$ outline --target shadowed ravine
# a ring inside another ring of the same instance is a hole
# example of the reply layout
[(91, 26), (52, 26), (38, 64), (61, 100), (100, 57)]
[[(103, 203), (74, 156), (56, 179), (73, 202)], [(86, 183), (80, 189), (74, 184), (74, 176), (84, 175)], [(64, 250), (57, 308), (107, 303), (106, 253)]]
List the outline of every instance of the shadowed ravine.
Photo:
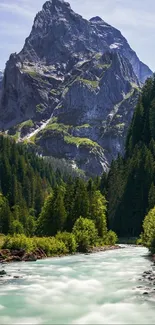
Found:
[[(5, 266), (6, 273), (12, 276), (1, 279), (0, 292), (0, 324), (155, 324), (154, 304), (155, 300), (155, 294), (143, 295), (146, 290), (145, 285), (140, 279), (143, 272), (151, 268), (151, 263), (147, 257), (147, 249), (140, 247), (127, 247), (124, 249), (89, 255), (81, 255), (42, 260), (32, 263), (9, 264)], [(19, 279), (13, 279), (13, 276), (20, 276)]]

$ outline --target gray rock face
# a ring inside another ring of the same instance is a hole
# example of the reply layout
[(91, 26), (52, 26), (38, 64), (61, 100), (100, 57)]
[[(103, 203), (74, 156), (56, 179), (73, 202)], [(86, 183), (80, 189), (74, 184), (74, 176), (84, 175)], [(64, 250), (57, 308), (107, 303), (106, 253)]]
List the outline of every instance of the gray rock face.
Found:
[(3, 75), (4, 75), (2, 70), (0, 70), (0, 95), (1, 97), (2, 84), (3, 79)]
[(143, 84), (147, 78), (152, 75), (151, 70), (139, 60), (135, 52), (130, 47), (126, 39), (122, 36), (121, 32), (105, 22), (99, 17), (95, 17), (88, 21), (84, 19), (79, 15), (72, 11), (69, 4), (60, 0), (52, 0), (46, 2), (43, 7), (43, 10), (37, 14), (30, 36), (26, 40), (24, 47), (20, 54), (22, 61), (35, 62), (41, 62), (46, 65), (55, 64), (58, 70), (59, 69), (66, 72), (78, 60), (84, 58), (89, 58), (93, 52), (100, 53), (98, 52), (104, 53), (109, 50), (118, 52), (124, 55), (129, 60), (132, 65), (136, 75)]
[[(66, 158), (74, 161), (76, 165), (91, 174), (101, 174), (103, 169), (107, 169), (110, 162), (119, 152), (123, 153), (124, 141), (129, 123), (130, 123), (137, 100), (141, 85), (152, 73), (150, 69), (138, 59), (137, 55), (130, 47), (126, 40), (119, 31), (105, 22), (99, 17), (94, 17), (89, 22), (71, 10), (70, 5), (62, 0), (50, 0), (45, 3), (41, 12), (37, 13), (30, 35), (26, 40), (22, 51), (18, 54), (12, 54), (6, 66), (2, 86), (0, 105), (0, 128), (6, 130), (11, 128), (10, 134), (19, 133), (21, 138), (36, 142), (42, 149), (43, 154)], [(36, 133), (34, 129), (36, 125), (41, 125)]]

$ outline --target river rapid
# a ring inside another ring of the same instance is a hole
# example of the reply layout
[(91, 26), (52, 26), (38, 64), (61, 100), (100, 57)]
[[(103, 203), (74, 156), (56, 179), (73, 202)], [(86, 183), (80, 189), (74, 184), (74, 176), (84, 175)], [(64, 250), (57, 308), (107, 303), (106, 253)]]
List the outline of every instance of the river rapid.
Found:
[[(0, 324), (155, 324), (155, 294), (143, 295), (146, 290), (146, 284), (140, 280), (142, 273), (151, 268), (151, 261), (147, 258), (148, 250), (142, 247), (128, 247), (121, 249), (88, 255), (80, 255), (42, 260), (30, 263), (25, 262), (9, 264), (3, 267), (9, 276), (0, 279)], [(12, 278), (18, 276), (21, 278)], [(137, 287), (142, 286), (142, 288)]]

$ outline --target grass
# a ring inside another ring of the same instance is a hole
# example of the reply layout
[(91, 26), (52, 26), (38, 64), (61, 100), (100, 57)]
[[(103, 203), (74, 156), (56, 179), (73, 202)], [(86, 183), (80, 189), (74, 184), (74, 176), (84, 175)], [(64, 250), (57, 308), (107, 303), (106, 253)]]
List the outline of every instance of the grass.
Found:
[(139, 91), (140, 93), (141, 91), (141, 90), (139, 86), (135, 83), (130, 82), (132, 83), (131, 84), (132, 88), (133, 88)]
[(20, 131), (17, 131), (15, 135), (12, 136), (12, 137), (16, 142), (20, 137)]
[(33, 127), (34, 125), (34, 124), (32, 120), (29, 120), (25, 121), (18, 126), (18, 130), (19, 128), (23, 128), (24, 126), (29, 127)]
[(118, 129), (120, 129), (124, 128), (125, 124), (126, 123), (119, 123), (121, 124), (117, 124), (116, 127)]
[(92, 127), (88, 124), (84, 124), (84, 125), (74, 127), (77, 129), (87, 128)]
[(29, 76), (30, 74), (30, 76), (35, 78), (39, 76), (39, 74), (35, 71), (25, 71)]
[(98, 68), (107, 69), (112, 65), (110, 64), (98, 64), (97, 66)]
[(60, 123), (52, 123), (50, 122), (43, 131), (43, 133), (47, 131), (47, 130), (51, 130), (56, 131), (67, 133), (70, 126), (68, 125), (66, 125), (62, 123), (58, 124)]
[(65, 135), (64, 139), (66, 143), (71, 144), (75, 144), (77, 146), (84, 146), (95, 147), (99, 147), (99, 145), (95, 142), (94, 142), (91, 140), (87, 138), (74, 137), (70, 135), (66, 136)]
[(79, 77), (76, 79), (83, 83), (87, 85), (88, 86), (90, 86), (95, 89), (99, 86), (99, 82), (96, 80), (92, 81), (92, 80), (83, 79)]
[(95, 59), (98, 60), (102, 57), (103, 54), (102, 53), (98, 53), (95, 55)]
[(26, 73), (33, 78), (34, 78), (41, 82), (45, 84), (49, 84), (49, 82), (45, 80), (42, 79), (40, 74), (38, 72), (29, 70), (24, 70), (25, 74)]
[(30, 143), (36, 144), (35, 143), (35, 142), (37, 134), (35, 134), (32, 136), (27, 140), (25, 140), (25, 144)]

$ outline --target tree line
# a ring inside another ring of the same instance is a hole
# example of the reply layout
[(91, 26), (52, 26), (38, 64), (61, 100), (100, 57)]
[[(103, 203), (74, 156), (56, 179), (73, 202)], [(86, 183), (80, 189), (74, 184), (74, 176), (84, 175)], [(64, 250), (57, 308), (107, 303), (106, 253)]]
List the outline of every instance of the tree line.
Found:
[(139, 236), (142, 230), (143, 221), (145, 216), (155, 205), (155, 77), (148, 79), (142, 90), (134, 114), (128, 133), (126, 141), (125, 153), (124, 157), (118, 156), (117, 160), (113, 161), (108, 175), (106, 181), (106, 196), (108, 203), (108, 218), (109, 226), (120, 236)]
[(58, 169), (52, 167), (50, 160), (45, 160), (37, 156), (34, 152), (28, 151), (26, 146), (22, 144), (16, 144), (11, 138), (4, 136), (0, 136), (0, 229), (0, 233), (14, 235), (14, 234), (23, 235), (30, 237), (34, 236), (41, 237), (54, 237), (60, 235), (65, 239), (68, 233), (73, 233), (78, 243), (79, 250), (83, 250), (90, 245), (95, 243), (99, 245), (115, 243), (116, 239), (116, 235), (112, 232), (108, 232), (107, 221), (107, 202), (101, 190), (101, 180), (97, 177), (93, 180), (72, 176), (72, 174)]

